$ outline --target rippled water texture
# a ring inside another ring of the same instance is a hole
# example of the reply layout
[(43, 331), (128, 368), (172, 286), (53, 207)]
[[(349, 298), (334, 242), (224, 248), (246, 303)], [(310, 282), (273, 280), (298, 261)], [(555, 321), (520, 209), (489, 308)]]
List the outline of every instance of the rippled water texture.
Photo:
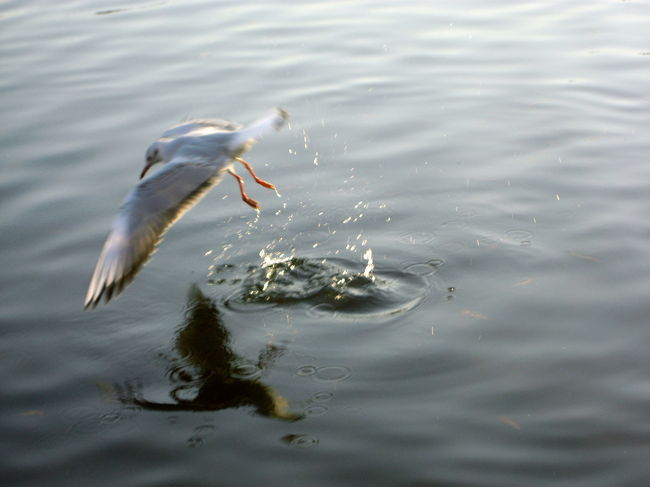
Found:
[[(0, 7), (0, 85), (2, 168), (0, 180), (0, 380), (3, 385), (0, 420), (0, 484), (4, 486), (416, 486), (646, 486), (650, 453), (649, 304), (650, 4), (646, 1), (354, 1), (91, 1), (46, 2), (4, 1)], [(241, 202), (235, 181), (225, 180), (169, 231), (158, 252), (120, 297), (90, 313), (81, 311), (86, 287), (107, 231), (124, 195), (137, 181), (148, 144), (167, 128), (189, 117), (221, 117), (247, 123), (274, 105), (289, 110), (291, 126), (256, 145), (247, 157), (259, 176), (278, 185), (279, 196), (245, 178), (248, 194), (263, 205), (259, 216)]]

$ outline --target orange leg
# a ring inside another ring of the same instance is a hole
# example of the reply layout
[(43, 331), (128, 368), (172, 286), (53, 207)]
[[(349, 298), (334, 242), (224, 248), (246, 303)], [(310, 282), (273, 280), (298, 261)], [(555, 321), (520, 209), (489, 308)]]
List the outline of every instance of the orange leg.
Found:
[(252, 176), (257, 183), (267, 188), (275, 190), (276, 189), (275, 185), (259, 178), (255, 173), (249, 163), (244, 160), (240, 158), (236, 158), (237, 161), (243, 164)]
[(244, 183), (242, 178), (232, 170), (229, 169), (228, 171), (231, 175), (237, 179), (242, 198), (242, 200), (250, 206), (256, 209), (260, 209), (260, 203), (255, 200), (249, 197), (244, 190)]

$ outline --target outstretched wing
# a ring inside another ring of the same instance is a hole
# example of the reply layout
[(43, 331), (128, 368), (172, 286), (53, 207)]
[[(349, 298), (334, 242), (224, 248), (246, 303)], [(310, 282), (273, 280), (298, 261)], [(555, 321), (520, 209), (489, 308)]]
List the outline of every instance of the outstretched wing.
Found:
[(165, 131), (159, 138), (173, 138), (198, 132), (199, 133), (205, 131), (206, 133), (225, 132), (232, 132), (241, 129), (241, 125), (234, 122), (218, 119), (193, 119), (180, 124)]
[(103, 296), (107, 303), (114, 294), (118, 294), (134, 277), (155, 250), (165, 231), (198, 201), (211, 187), (219, 182), (221, 174), (212, 160), (210, 164), (198, 162), (170, 162), (156, 174), (140, 182), (127, 197), (120, 210), (101, 252), (88, 288), (84, 308), (95, 307)]
[(261, 118), (252, 123), (246, 127), (234, 133), (229, 142), (229, 147), (230, 151), (237, 150), (239, 147), (249, 145), (262, 137), (270, 134), (281, 129), (289, 117), (289, 113), (280, 108), (276, 108)]

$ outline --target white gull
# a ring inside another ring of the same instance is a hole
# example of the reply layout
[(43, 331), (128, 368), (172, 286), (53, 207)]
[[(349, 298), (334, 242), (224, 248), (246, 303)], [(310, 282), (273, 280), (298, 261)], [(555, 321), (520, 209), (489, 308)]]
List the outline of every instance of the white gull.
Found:
[(220, 182), (225, 174), (229, 173), (238, 180), (242, 200), (257, 210), (260, 204), (245, 193), (242, 179), (233, 169), (235, 161), (242, 163), (258, 183), (270, 189), (275, 189), (274, 185), (258, 178), (249, 164), (239, 157), (259, 138), (281, 128), (289, 115), (283, 110), (276, 108), (273, 112), (242, 129), (238, 124), (222, 120), (191, 120), (168, 130), (146, 150), (146, 162), (141, 174), (141, 179), (154, 164), (163, 163), (164, 167), (154, 174), (140, 182), (127, 196), (114, 222), (97, 262), (85, 299), (84, 308), (96, 307), (102, 298), (107, 302), (131, 282), (140, 269), (155, 250), (166, 230), (201, 199), (207, 191)]

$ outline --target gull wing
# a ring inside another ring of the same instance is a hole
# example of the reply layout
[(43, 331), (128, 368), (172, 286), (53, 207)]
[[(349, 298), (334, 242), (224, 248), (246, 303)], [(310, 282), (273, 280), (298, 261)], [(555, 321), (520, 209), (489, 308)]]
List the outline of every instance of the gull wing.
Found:
[(229, 146), (230, 150), (235, 150), (241, 146), (256, 141), (260, 138), (270, 134), (281, 129), (289, 117), (289, 113), (280, 108), (276, 108), (261, 118), (252, 123), (246, 127), (234, 133), (232, 138), (229, 142)]
[(165, 131), (160, 138), (173, 138), (190, 134), (194, 132), (208, 131), (208, 133), (221, 132), (232, 132), (241, 129), (241, 125), (229, 121), (218, 119), (193, 119), (173, 127)]
[(155, 250), (166, 230), (197, 202), (209, 189), (221, 180), (221, 172), (213, 160), (209, 163), (195, 162), (176, 162), (172, 161), (155, 174), (139, 183), (126, 198), (116, 218), (99, 257), (86, 295), (84, 307), (96, 307), (103, 296), (107, 303), (114, 294), (118, 294), (134, 277)]

